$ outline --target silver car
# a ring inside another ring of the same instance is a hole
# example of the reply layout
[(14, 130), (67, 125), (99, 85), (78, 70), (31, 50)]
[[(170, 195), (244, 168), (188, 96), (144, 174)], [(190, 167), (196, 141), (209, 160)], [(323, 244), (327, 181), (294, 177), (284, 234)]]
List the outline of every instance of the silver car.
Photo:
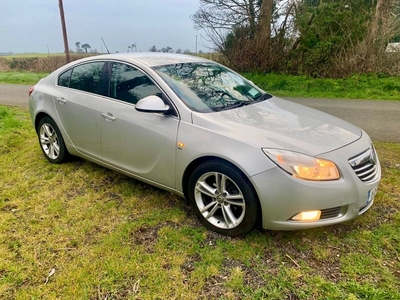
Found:
[(63, 163), (71, 155), (78, 156), (179, 195), (189, 200), (198, 219), (209, 229), (228, 236), (243, 235), (257, 226), (273, 230), (303, 229), (334, 224), (352, 219), (367, 211), (373, 203), (381, 175), (380, 164), (371, 140), (363, 130), (333, 116), (271, 96), (233, 71), (219, 64), (202, 58), (175, 54), (131, 53), (95, 56), (70, 63), (52, 73), (31, 88), (29, 102), (31, 118), (45, 157), (52, 163)]

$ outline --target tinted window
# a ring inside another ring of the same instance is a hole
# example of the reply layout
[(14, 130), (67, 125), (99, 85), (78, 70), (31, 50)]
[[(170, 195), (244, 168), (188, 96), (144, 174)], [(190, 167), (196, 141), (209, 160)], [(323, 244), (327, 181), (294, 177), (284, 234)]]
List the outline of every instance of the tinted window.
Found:
[(73, 68), (69, 86), (71, 88), (93, 93), (99, 93), (99, 85), (104, 62), (93, 62), (85, 64)]
[(58, 85), (66, 87), (70, 86), (69, 85), (70, 78), (72, 70), (71, 68), (70, 70), (69, 70), (65, 72), (60, 75), (58, 81)]
[(142, 72), (131, 66), (119, 63), (114, 63), (112, 68), (110, 84), (109, 89), (109, 96), (116, 99), (127, 102), (135, 104), (141, 99), (148, 96), (153, 95), (162, 96), (161, 92), (155, 84), (144, 74)]

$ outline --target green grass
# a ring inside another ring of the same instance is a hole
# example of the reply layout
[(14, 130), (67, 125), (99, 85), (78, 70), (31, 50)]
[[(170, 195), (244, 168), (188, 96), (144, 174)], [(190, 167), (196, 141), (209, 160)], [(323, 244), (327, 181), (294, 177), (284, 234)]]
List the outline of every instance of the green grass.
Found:
[(41, 79), (48, 75), (48, 73), (42, 73), (22, 72), (0, 72), (0, 83), (14, 84), (18, 84), (33, 85), (35, 84)]
[(360, 99), (393, 100), (400, 100), (400, 77), (389, 77), (373, 75), (355, 75), (351, 77), (342, 79), (314, 78), (303, 76), (293, 76), (281, 74), (269, 74), (243, 73), (244, 76), (266, 91), (278, 96), (295, 97), (324, 98), (337, 98)]
[(17, 54), (0, 56), (1, 57), (3, 57), (7, 59), (20, 58), (30, 58), (41, 57), (58, 56), (65, 56), (65, 54), (63, 53), (49, 53), (51, 54), (45, 53), (21, 53)]
[[(304, 231), (288, 232), (253, 232), (242, 238), (227, 238), (205, 230), (196, 220), (185, 200), (170, 194), (80, 159), (61, 165), (50, 164), (42, 155), (26, 109), (0, 106), (0, 295), (5, 299), (242, 299), (399, 299), (400, 281), (400, 144), (376, 143), (383, 171), (383, 179), (374, 205), (365, 215), (344, 224)], [(53, 268), (54, 274), (48, 277)]]

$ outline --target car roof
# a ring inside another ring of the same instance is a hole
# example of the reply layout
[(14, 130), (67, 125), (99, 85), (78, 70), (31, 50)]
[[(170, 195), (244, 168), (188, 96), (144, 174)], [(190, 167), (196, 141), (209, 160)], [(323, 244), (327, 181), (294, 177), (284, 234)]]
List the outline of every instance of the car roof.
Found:
[(201, 57), (189, 55), (181, 54), (169, 53), (147, 52), (135, 52), (133, 53), (123, 53), (107, 54), (98, 56), (94, 56), (90, 58), (103, 59), (111, 59), (140, 62), (150, 67), (174, 64), (194, 62), (212, 62), (209, 60)]

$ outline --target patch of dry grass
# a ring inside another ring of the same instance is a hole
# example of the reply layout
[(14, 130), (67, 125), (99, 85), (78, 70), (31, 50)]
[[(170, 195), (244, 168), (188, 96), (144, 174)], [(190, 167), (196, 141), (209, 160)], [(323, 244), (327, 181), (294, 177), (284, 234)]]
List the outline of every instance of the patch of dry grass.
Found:
[(0, 293), (3, 299), (155, 299), (213, 299), (217, 298), (230, 299), (398, 299), (400, 287), (400, 144), (376, 143), (383, 170), (383, 179), (374, 206), (363, 216), (341, 225), (296, 232), (253, 232), (242, 238), (228, 238), (207, 231), (199, 225), (185, 201), (170, 194), (80, 159), (61, 165), (52, 165), (43, 157), (26, 110), (0, 106)]
[[(66, 64), (66, 60), (65, 55), (61, 54), (20, 54), (16, 55), (0, 57), (0, 72), (30, 72), (45, 73), (49, 73)], [(96, 55), (95, 53), (75, 53), (70, 55), (70, 61), (74, 61), (86, 57)]]

